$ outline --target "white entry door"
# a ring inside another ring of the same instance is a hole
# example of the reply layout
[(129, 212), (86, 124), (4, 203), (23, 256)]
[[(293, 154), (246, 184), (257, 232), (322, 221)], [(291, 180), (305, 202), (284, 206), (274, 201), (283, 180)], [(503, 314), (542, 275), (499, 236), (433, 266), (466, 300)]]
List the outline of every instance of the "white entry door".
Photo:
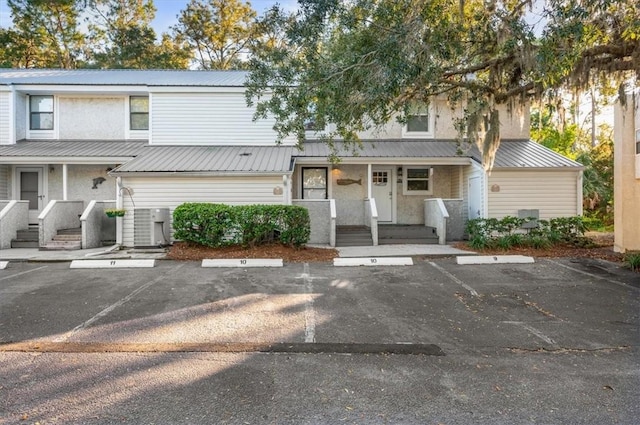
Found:
[(44, 167), (16, 167), (17, 192), (20, 200), (24, 200), (29, 201), (29, 224), (38, 224), (38, 216), (44, 207), (44, 195), (43, 191), (44, 187), (43, 181), (44, 171)]
[(481, 217), (482, 213), (481, 211), (482, 199), (481, 181), (480, 177), (471, 177), (468, 182), (468, 216), (469, 220)]
[(375, 200), (378, 214), (378, 222), (392, 222), (393, 196), (392, 169), (376, 169), (372, 171), (372, 195)]

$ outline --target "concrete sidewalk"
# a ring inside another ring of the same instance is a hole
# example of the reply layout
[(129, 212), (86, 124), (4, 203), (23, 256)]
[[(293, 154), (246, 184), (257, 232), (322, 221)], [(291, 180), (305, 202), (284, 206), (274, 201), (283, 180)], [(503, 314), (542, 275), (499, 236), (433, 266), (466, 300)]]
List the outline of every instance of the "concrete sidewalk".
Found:
[[(119, 249), (115, 246), (71, 251), (43, 251), (33, 248), (14, 248), (0, 250), (0, 261), (33, 261), (46, 262), (69, 261), (87, 259), (163, 259), (166, 255), (166, 250), (161, 248), (155, 249)], [(341, 247), (337, 248), (340, 257), (384, 257), (407, 256), (432, 256), (439, 257), (459, 255), (476, 255), (476, 252), (460, 250), (449, 245), (387, 245), (352, 247)], [(330, 248), (326, 246), (311, 245), (315, 247)]]

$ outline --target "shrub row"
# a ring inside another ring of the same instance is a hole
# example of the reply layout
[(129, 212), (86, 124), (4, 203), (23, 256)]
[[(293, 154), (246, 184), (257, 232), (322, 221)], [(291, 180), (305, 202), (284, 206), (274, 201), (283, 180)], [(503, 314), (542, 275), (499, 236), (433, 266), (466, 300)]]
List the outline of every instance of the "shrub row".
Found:
[(174, 210), (173, 217), (174, 234), (176, 239), (213, 247), (233, 245), (253, 246), (277, 242), (298, 247), (307, 243), (310, 235), (310, 221), (307, 209), (299, 206), (281, 205), (250, 205), (234, 206), (223, 204), (199, 203), (183, 203)]
[(491, 218), (480, 218), (469, 220), (466, 225), (466, 232), (469, 236), (469, 245), (474, 249), (498, 248), (507, 249), (516, 246), (526, 246), (542, 249), (548, 248), (560, 242), (569, 243), (577, 246), (586, 247), (593, 243), (589, 239), (584, 237), (585, 227), (582, 216), (554, 218), (549, 220), (544, 220), (533, 218), (522, 218), (507, 216), (501, 219)]

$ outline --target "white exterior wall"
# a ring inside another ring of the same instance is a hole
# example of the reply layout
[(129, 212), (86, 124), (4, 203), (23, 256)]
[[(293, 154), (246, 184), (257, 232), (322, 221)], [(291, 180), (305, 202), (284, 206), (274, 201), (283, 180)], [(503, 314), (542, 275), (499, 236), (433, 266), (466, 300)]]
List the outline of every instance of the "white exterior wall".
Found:
[[(529, 130), (530, 126), (529, 113), (528, 105), (521, 111), (514, 110), (512, 114), (509, 113), (506, 107), (499, 107), (502, 139), (528, 139), (530, 135)], [(434, 126), (434, 139), (454, 139), (458, 137), (458, 133), (454, 126), (454, 120), (462, 116), (462, 109), (459, 107), (454, 110), (449, 106), (446, 100), (440, 99), (432, 104), (432, 110), (435, 115)], [(392, 118), (383, 129), (374, 129), (358, 133), (360, 139), (399, 139), (403, 138), (403, 125)], [(307, 136), (310, 138), (318, 138), (318, 135), (314, 135), (310, 132)], [(327, 130), (330, 131), (334, 128), (329, 126)]]
[(11, 128), (12, 124), (11, 109), (11, 103), (12, 93), (8, 91), (0, 91), (0, 144), (11, 144), (15, 142), (12, 139), (12, 134)]
[(284, 204), (284, 193), (276, 196), (277, 188), (283, 189), (283, 182), (281, 174), (272, 176), (232, 177), (155, 177), (151, 178), (137, 177), (122, 177), (123, 186), (132, 190), (133, 204), (127, 190), (122, 190), (123, 198), (123, 206), (127, 210), (123, 222), (123, 246), (133, 246), (134, 241), (133, 226), (134, 222), (133, 217), (134, 203), (136, 208), (170, 208), (172, 215), (174, 209), (179, 205), (186, 202), (198, 202), (223, 203), (232, 205), (253, 204)]
[[(107, 168), (114, 168), (116, 164), (92, 165), (79, 165), (69, 164), (67, 174), (67, 190), (68, 200), (80, 200), (84, 201), (86, 207), (91, 200), (111, 200), (115, 199), (115, 178), (107, 175)], [(63, 176), (62, 165), (57, 164), (47, 166), (44, 171), (47, 172), (48, 190), (49, 200), (63, 200)], [(97, 184), (95, 189), (93, 189), (93, 179), (101, 177), (105, 179), (101, 184)]]
[(9, 166), (5, 165), (0, 165), (0, 200), (6, 200), (10, 199), (9, 194)]
[(488, 179), (488, 217), (500, 218), (507, 216), (518, 216), (518, 209), (539, 209), (540, 219), (549, 219), (557, 217), (569, 217), (581, 214), (578, 208), (578, 189), (579, 171), (515, 170), (498, 170), (494, 169)]
[[(244, 94), (239, 91), (226, 93), (209, 92), (187, 93), (153, 93), (150, 98), (151, 106), (151, 132), (150, 143), (156, 145), (274, 145), (277, 136), (273, 128), (275, 120), (263, 119), (253, 122), (254, 108), (247, 107)], [(293, 144), (295, 140), (291, 139), (285, 144)]]
[(481, 165), (474, 163), (470, 165), (463, 167), (461, 189), (462, 187), (462, 192), (463, 206), (462, 210), (463, 222), (464, 224), (469, 218), (469, 180), (477, 176), (480, 180), (480, 184), (482, 192), (480, 196), (481, 203), (479, 208), (482, 213), (481, 216), (486, 216), (487, 207), (486, 200), (486, 186), (485, 182), (486, 175)]
[(57, 122), (59, 126), (58, 135), (60, 139), (89, 140), (93, 139), (102, 140), (124, 139), (127, 116), (125, 110), (125, 103), (128, 98), (118, 97), (74, 97), (60, 96), (58, 100)]
[(26, 139), (28, 125), (27, 122), (27, 99), (26, 94), (16, 93), (15, 98), (15, 104), (14, 108), (15, 114), (15, 138), (14, 142), (18, 140)]
[(634, 93), (627, 93), (626, 107), (622, 107), (618, 101), (615, 106), (614, 145), (614, 250), (618, 252), (640, 251), (640, 154), (636, 154), (636, 140), (640, 140), (640, 89), (636, 89)]

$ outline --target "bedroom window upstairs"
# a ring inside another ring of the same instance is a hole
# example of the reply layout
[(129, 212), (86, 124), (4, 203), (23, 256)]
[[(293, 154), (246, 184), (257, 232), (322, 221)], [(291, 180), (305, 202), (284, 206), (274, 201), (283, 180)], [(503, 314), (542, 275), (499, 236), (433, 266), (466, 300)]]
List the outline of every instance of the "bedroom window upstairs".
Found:
[(51, 95), (34, 95), (29, 97), (29, 130), (54, 130), (54, 97)]

